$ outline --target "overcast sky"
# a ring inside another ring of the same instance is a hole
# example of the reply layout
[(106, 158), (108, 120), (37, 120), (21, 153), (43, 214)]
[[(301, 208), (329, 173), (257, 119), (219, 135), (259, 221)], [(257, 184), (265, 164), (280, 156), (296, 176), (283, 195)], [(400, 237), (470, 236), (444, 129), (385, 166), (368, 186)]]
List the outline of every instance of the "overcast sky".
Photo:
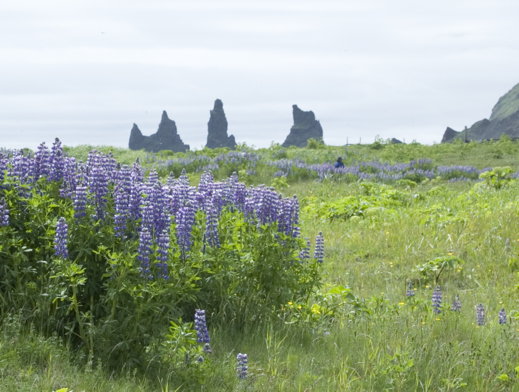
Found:
[(228, 0), (141, 0), (0, 0), (0, 147), (34, 147), (44, 140), (50, 145), (56, 136), (66, 145), (90, 144), (127, 147), (132, 123), (137, 123), (144, 134), (155, 133), (163, 109), (175, 121), (182, 140), (197, 149), (206, 144), (208, 114), (216, 98), (222, 99), (229, 124), (229, 132), (235, 135), (237, 141), (260, 147), (283, 142), (292, 124), (292, 104), (313, 111), (323, 126), (325, 143), (335, 145), (355, 142), (372, 142), (376, 136), (425, 143), (439, 142), (447, 125), (459, 130), (489, 115), (496, 100), (519, 82), (519, 1), (515, 0), (340, 0)]

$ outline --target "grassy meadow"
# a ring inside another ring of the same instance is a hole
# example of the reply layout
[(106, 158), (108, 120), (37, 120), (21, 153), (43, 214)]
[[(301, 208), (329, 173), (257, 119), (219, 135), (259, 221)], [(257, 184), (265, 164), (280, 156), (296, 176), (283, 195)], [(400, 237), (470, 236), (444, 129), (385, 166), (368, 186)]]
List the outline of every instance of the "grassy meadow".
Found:
[[(91, 276), (70, 268), (107, 263), (122, 265), (137, 259), (137, 242), (110, 249), (109, 238), (120, 244), (111, 225), (75, 226), (71, 200), (59, 194), (59, 185), (47, 186), (42, 178), (29, 190), (3, 175), (0, 197), (12, 212), (11, 226), (30, 227), (22, 218), (30, 215), (41, 219), (40, 233), (35, 224), (22, 235), (8, 227), (0, 227), (0, 257), (10, 261), (0, 284), (0, 391), (439, 391), (519, 391), (519, 142), (503, 139), (493, 142), (435, 145), (374, 143), (370, 145), (326, 146), (314, 142), (304, 149), (273, 146), (261, 150), (241, 145), (236, 151), (206, 150), (183, 154), (138, 152), (107, 147), (95, 147), (103, 154), (111, 154), (120, 165), (142, 164), (145, 174), (155, 170), (162, 182), (185, 173), (192, 185), (200, 183), (204, 170), (212, 170), (215, 180), (223, 181), (234, 172), (250, 188), (266, 183), (286, 198), (298, 196), (300, 244), (274, 233), (267, 238), (247, 227), (233, 211), (223, 214), (218, 227), (224, 253), (205, 253), (205, 246), (193, 239), (196, 255), (170, 254), (168, 291), (179, 287), (175, 297), (158, 284), (144, 291), (137, 268), (129, 266), (127, 278), (100, 272), (101, 294), (81, 300), (81, 290), (87, 290)], [(277, 282), (276, 277), (258, 269), (231, 269), (219, 276), (218, 264), (237, 254), (238, 262), (249, 263), (257, 250), (235, 252), (235, 236), (250, 237), (256, 246), (272, 247), (272, 255), (265, 248), (254, 257), (274, 257), (265, 268), (277, 267), (275, 256), (286, 257), (277, 240), (294, 251), (282, 262), (295, 268), (292, 276), (281, 271), (283, 287), (271, 287), (257, 276)], [(143, 340), (138, 359), (125, 352), (118, 357), (110, 355), (136, 336), (124, 332), (118, 342), (114, 317), (116, 304), (139, 313), (139, 317), (119, 311), (130, 322), (123, 327), (129, 330), (146, 318), (152, 325), (134, 333), (155, 335)], [(88, 255), (68, 250), (76, 259), (67, 267), (52, 255), (57, 217), (66, 215), (72, 235), (69, 244), (89, 242)], [(202, 304), (213, 304), (206, 311), (212, 353), (204, 353), (194, 337), (192, 309)], [(93, 146), (65, 147), (65, 155), (85, 162)], [(247, 377), (237, 377), (236, 354), (247, 353)], [(34, 277), (27, 266), (42, 259), (49, 276)], [(321, 264), (313, 254), (319, 232), (324, 239), (324, 259)], [(172, 325), (156, 325), (160, 312), (178, 316)], [(332, 164), (341, 155), (348, 169), (342, 172), (318, 165)], [(310, 257), (291, 260), (309, 238)], [(210, 284), (219, 299), (203, 297), (203, 284)], [(196, 276), (197, 291), (179, 278)], [(140, 306), (131, 297), (145, 298), (153, 307)], [(40, 289), (41, 281), (57, 287), (55, 292)], [(197, 215), (194, 233), (198, 232), (205, 217)], [(49, 211), (46, 216), (26, 213), (29, 209)], [(300, 292), (294, 282), (308, 285), (308, 289)], [(103, 309), (104, 294), (112, 296)], [(251, 274), (250, 286), (241, 274)], [(39, 204), (28, 202), (27, 191)], [(235, 284), (239, 289), (225, 298)], [(179, 275), (174, 287), (173, 271)], [(108, 202), (107, 211), (117, 208)], [(263, 295), (269, 306), (262, 307)]]

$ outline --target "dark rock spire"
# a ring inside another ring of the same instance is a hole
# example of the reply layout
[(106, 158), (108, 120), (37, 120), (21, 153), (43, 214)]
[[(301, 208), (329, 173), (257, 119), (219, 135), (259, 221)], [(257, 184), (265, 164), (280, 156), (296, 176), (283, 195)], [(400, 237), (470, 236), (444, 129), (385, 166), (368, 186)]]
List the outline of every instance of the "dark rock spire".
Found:
[(215, 99), (213, 110), (210, 110), (210, 118), (208, 124), (207, 148), (212, 148), (227, 147), (233, 149), (237, 146), (233, 135), (228, 136), (227, 129), (228, 131), (228, 124), (223, 107), (223, 102), (219, 99)]
[(175, 122), (169, 118), (166, 111), (163, 111), (161, 120), (157, 132), (149, 136), (144, 136), (136, 124), (134, 124), (130, 135), (129, 148), (133, 150), (143, 149), (152, 152), (157, 152), (163, 150), (170, 150), (176, 152), (184, 152), (189, 150), (189, 145), (184, 144), (178, 134)]
[(290, 130), (290, 132), (283, 144), (283, 147), (293, 146), (302, 147), (306, 147), (308, 140), (312, 138), (318, 140), (323, 140), (323, 130), (320, 124), (320, 122), (315, 119), (315, 114), (311, 111), (304, 111), (299, 109), (297, 105), (293, 105), (293, 119), (294, 123)]

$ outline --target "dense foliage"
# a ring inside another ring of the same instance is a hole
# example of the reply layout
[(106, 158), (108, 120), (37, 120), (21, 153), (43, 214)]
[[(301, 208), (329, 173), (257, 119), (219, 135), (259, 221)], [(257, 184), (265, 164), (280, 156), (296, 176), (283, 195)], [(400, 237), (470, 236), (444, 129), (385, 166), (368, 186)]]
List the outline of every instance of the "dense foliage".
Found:
[(157, 340), (166, 335), (170, 321), (192, 320), (196, 309), (206, 309), (213, 323), (225, 323), (236, 327), (268, 320), (288, 301), (308, 297), (318, 283), (318, 260), (299, 255), (308, 244), (299, 235), (299, 206), (297, 198), (285, 198), (268, 187), (246, 187), (235, 175), (222, 182), (215, 182), (209, 172), (203, 175), (197, 187), (191, 186), (186, 175), (161, 181), (153, 170), (146, 177), (140, 165), (120, 165), (111, 157), (92, 150), (85, 163), (63, 155), (60, 143), (57, 139), (50, 151), (43, 143), (33, 156), (16, 152), (1, 158), (2, 188), (0, 193), (2, 221), (0, 232), (2, 314), (15, 312), (26, 322), (44, 333), (65, 336), (73, 346), (81, 348), (94, 360), (100, 358), (110, 366), (142, 367), (149, 365), (144, 358), (159, 354), (150, 352)]

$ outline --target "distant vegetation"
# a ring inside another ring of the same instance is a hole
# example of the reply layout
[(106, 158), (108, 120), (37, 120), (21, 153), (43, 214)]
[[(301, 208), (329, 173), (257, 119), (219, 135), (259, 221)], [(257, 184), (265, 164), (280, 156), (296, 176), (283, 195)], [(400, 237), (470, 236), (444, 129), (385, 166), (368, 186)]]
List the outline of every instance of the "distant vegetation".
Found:
[[(376, 143), (335, 147), (313, 142), (306, 148), (273, 146), (259, 150), (240, 144), (236, 150), (212, 149), (182, 153), (159, 152), (155, 154), (108, 147), (62, 147), (58, 141), (31, 154), (5, 150), (0, 153), (0, 325), (1, 390), (96, 391), (163, 391), (188, 390), (217, 391), (361, 391), (365, 390), (426, 391), (514, 391), (519, 383), (519, 247), (519, 143), (504, 138), (493, 142), (432, 145)], [(332, 164), (341, 155), (346, 166), (336, 170)]]

